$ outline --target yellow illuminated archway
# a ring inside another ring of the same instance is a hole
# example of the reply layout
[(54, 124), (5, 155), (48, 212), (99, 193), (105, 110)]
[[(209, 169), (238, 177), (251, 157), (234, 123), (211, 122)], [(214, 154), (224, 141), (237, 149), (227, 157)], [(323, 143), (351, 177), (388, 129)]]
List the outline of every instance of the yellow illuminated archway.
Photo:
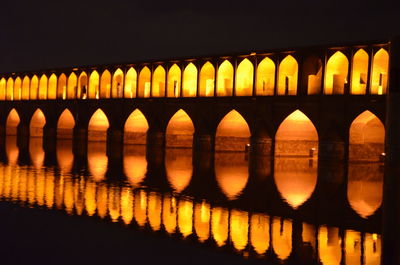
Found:
[(369, 58), (368, 54), (363, 49), (359, 49), (355, 54), (353, 58), (352, 74), (351, 89), (351, 94), (365, 94), (366, 90), (368, 70)]
[(36, 100), (38, 97), (39, 81), (38, 77), (35, 75), (34, 75), (31, 80), (30, 89), (30, 99), (32, 100)]
[(60, 116), (58, 121), (57, 124), (57, 138), (62, 139), (72, 139), (73, 135), (73, 129), (75, 125), (75, 120), (71, 112), (67, 109), (65, 109)]
[(371, 84), (371, 94), (384, 94), (386, 93), (388, 78), (389, 55), (387, 51), (385, 49), (381, 48), (374, 56), (373, 61), (372, 73)]
[(100, 77), (97, 71), (95, 69), (90, 75), (89, 79), (88, 94), (88, 98), (93, 99), (98, 99), (99, 97), (99, 81)]
[(111, 92), (111, 73), (107, 70), (106, 70), (102, 73), (100, 81), (100, 98), (110, 98)]
[(14, 86), (14, 80), (10, 77), (9, 79), (8, 77), (6, 88), (6, 99), (9, 100), (13, 100), (13, 94), (14, 90), (13, 92)]
[(92, 116), (89, 122), (88, 129), (88, 140), (91, 141), (105, 141), (107, 137), (107, 130), (109, 126), (109, 122), (107, 117), (104, 112), (100, 109), (97, 109)]
[(21, 100), (21, 92), (22, 82), (20, 77), (17, 77), (15, 80), (14, 85), (13, 100)]
[(324, 94), (344, 94), (344, 86), (348, 82), (347, 78), (348, 72), (348, 59), (344, 54), (339, 51), (332, 55), (328, 61), (326, 68), (325, 75), (325, 79)]
[(76, 74), (72, 72), (69, 77), (68, 79), (67, 90), (67, 99), (74, 99), (76, 98), (77, 86), (77, 78)]
[(215, 69), (214, 67), (211, 63), (207, 61), (202, 67), (200, 71), (199, 86), (199, 95), (203, 97), (209, 97), (214, 96), (215, 76)]
[(160, 64), (155, 70), (153, 74), (152, 89), (152, 96), (155, 97), (163, 97), (165, 94), (165, 90), (166, 72), (165, 70)]
[(6, 98), (6, 82), (5, 78), (1, 78), (0, 83), (0, 100), (5, 100)]
[(88, 91), (87, 92), (88, 84), (88, 78), (86, 72), (82, 72), (79, 76), (78, 82), (78, 86), (75, 92), (76, 98), (81, 99), (87, 99), (87, 95)]
[(168, 82), (167, 93), (167, 97), (179, 97), (180, 95), (181, 74), (181, 70), (177, 64), (173, 64), (171, 68), (169, 69), (168, 73), (168, 77), (167, 84)]
[(301, 85), (307, 87), (307, 94), (310, 95), (317, 95), (321, 93), (322, 81), (322, 73), (323, 71), (322, 62), (319, 56), (314, 55), (310, 55), (304, 61), (303, 60)]
[(57, 93), (57, 76), (54, 74), (52, 74), (49, 79), (48, 84), (48, 99), (56, 99)]
[(67, 97), (67, 78), (65, 74), (63, 73), (59, 76), (58, 80), (57, 89), (57, 98), (60, 99), (66, 99)]
[(136, 70), (132, 67), (126, 72), (124, 91), (124, 97), (127, 98), (132, 98), (136, 97), (137, 79), (137, 74)]
[(132, 112), (128, 118), (125, 123), (124, 132), (124, 143), (127, 144), (146, 144), (146, 137), (147, 131), (149, 127), (146, 117), (143, 114), (139, 109), (137, 109)]
[(218, 67), (217, 78), (217, 96), (232, 96), (233, 86), (233, 74), (234, 70), (232, 64), (227, 60), (226, 60)]
[(6, 135), (17, 135), (17, 128), (20, 122), (20, 118), (18, 112), (14, 109), (12, 109), (9, 114), (6, 121)]
[(254, 68), (253, 64), (246, 58), (238, 65), (236, 76), (236, 89), (235, 87), (236, 96), (251, 96), (253, 93), (253, 86)]
[(270, 58), (266, 57), (258, 64), (257, 70), (256, 93), (258, 95), (273, 95), (274, 93), (275, 79), (275, 64)]
[(248, 143), (249, 145), (250, 130), (248, 125), (246, 121), (235, 109), (226, 114), (220, 122), (217, 128), (216, 133), (215, 146), (215, 150), (220, 151), (244, 151)]
[(282, 60), (282, 61), (279, 66), (278, 89), (277, 94), (280, 95), (296, 95), (297, 93), (298, 68), (298, 64), (296, 60), (293, 56), (289, 55)]
[(184, 110), (180, 109), (173, 115), (168, 124), (166, 131), (166, 147), (181, 147), (192, 148), (193, 139), (194, 127), (192, 120)]
[(47, 75), (43, 74), (40, 79), (39, 82), (39, 86), (38, 99), (47, 99), (48, 81)]
[(33, 137), (42, 137), (43, 135), (43, 128), (46, 123), (46, 119), (43, 113), (40, 109), (37, 109), (34, 113), (31, 119), (30, 124), (30, 136)]
[(122, 98), (123, 96), (123, 88), (124, 74), (120, 68), (119, 68), (114, 72), (112, 82), (112, 98)]
[(186, 97), (195, 97), (197, 93), (197, 78), (198, 72), (196, 67), (193, 63), (189, 63), (186, 67), (183, 73), (183, 96)]
[(138, 97), (145, 98), (150, 97), (151, 81), (151, 73), (150, 69), (146, 66), (140, 71), (139, 76)]

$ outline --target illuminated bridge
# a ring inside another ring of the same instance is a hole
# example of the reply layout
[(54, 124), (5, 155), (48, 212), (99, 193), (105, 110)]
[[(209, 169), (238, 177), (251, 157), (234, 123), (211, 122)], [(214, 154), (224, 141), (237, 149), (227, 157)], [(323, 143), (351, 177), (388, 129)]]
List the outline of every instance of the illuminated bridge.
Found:
[(253, 153), (263, 155), (286, 155), (317, 156), (323, 160), (377, 160), (384, 149), (385, 94), (388, 82), (389, 42), (370, 42), (345, 45), (323, 46), (284, 50), (273, 50), (231, 55), (109, 65), (77, 67), (53, 70), (0, 74), (0, 136), (17, 135), (20, 147), (26, 145), (30, 137), (43, 136), (48, 143), (58, 138), (69, 138), (79, 145), (88, 141), (107, 141), (110, 149), (118, 145), (112, 143), (146, 144), (150, 147), (185, 147), (200, 151), (244, 151), (248, 146)]

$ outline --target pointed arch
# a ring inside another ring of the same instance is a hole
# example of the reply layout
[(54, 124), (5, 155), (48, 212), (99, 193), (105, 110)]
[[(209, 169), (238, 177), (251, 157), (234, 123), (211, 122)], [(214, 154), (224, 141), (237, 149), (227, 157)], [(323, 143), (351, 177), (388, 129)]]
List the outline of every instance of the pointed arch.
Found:
[(58, 80), (57, 89), (57, 99), (64, 99), (64, 101), (67, 97), (67, 78), (65, 74), (63, 73), (59, 76)]
[(6, 90), (6, 99), (9, 100), (13, 100), (13, 97), (14, 81), (12, 77), (9, 77), (7, 81)]
[(364, 49), (359, 49), (355, 54), (353, 57), (352, 71), (351, 86), (351, 94), (365, 94), (366, 92), (366, 86), (368, 81), (367, 78), (368, 73), (369, 57), (367, 53)]
[(40, 108), (38, 108), (34, 113), (30, 121), (30, 136), (33, 137), (42, 137), (43, 135), (43, 127), (44, 127), (46, 123), (46, 119), (44, 114)]
[(214, 96), (215, 76), (215, 69), (213, 65), (208, 61), (202, 66), (202, 67), (200, 71), (199, 80), (199, 95), (202, 97), (210, 97)]
[(88, 140), (91, 141), (105, 141), (107, 138), (107, 131), (109, 126), (109, 122), (107, 117), (103, 111), (99, 108), (93, 114), (90, 120), (89, 119), (88, 130)]
[(136, 97), (137, 81), (137, 74), (136, 70), (132, 67), (127, 71), (125, 78), (124, 95), (125, 98), (134, 98)]
[(275, 79), (275, 73), (276, 69), (275, 64), (269, 57), (265, 57), (258, 65), (257, 70), (256, 95), (274, 95)]
[(28, 76), (24, 76), (22, 83), (21, 98), (23, 100), (29, 100), (30, 80)]
[(279, 66), (278, 86), (277, 93), (279, 95), (296, 95), (297, 93), (298, 70), (298, 64), (296, 60), (293, 56), (289, 55), (287, 55), (282, 61)]
[(6, 81), (4, 77), (0, 79), (0, 100), (5, 100), (6, 98)]
[(123, 71), (119, 68), (114, 72), (112, 80), (112, 98), (123, 98), (124, 77), (124, 75)]
[(38, 76), (34, 75), (31, 80), (30, 89), (30, 98), (31, 100), (35, 100), (38, 99), (39, 82)]
[(195, 97), (197, 93), (197, 82), (198, 72), (196, 67), (193, 63), (189, 63), (184, 70), (183, 75), (183, 80), (182, 89), (183, 97)]
[(6, 124), (6, 135), (17, 135), (17, 128), (20, 122), (20, 117), (17, 111), (13, 108), (9, 113), (7, 117)]
[(57, 77), (54, 73), (50, 76), (48, 86), (48, 99), (56, 99), (57, 93)]
[(385, 133), (385, 129), (383, 124), (379, 118), (370, 111), (366, 110), (354, 119), (350, 127), (349, 136), (349, 161), (358, 160), (379, 161), (380, 156), (384, 151)]
[(346, 83), (347, 85), (348, 67), (349, 63), (347, 58), (344, 54), (338, 51), (330, 57), (327, 64), (325, 76), (324, 94), (344, 94), (344, 87)]
[(153, 74), (152, 87), (152, 97), (164, 97), (165, 93), (165, 89), (166, 73), (165, 69), (162, 67), (164, 66), (158, 65)]
[(234, 70), (232, 64), (227, 60), (226, 60), (218, 67), (217, 78), (217, 96), (232, 96), (233, 90), (233, 76)]
[(189, 184), (191, 180), (193, 172), (192, 151), (187, 149), (183, 149), (167, 148), (165, 154), (165, 166), (167, 175), (167, 179), (171, 187), (175, 192), (179, 193), (183, 191)]
[(307, 95), (316, 95), (321, 94), (322, 82), (322, 71), (323, 73), (322, 61), (320, 57), (316, 55), (312, 54), (311, 54), (303, 61), (301, 75), (302, 78), (300, 79), (302, 87), (306, 87), (307, 89)]
[(371, 86), (371, 94), (385, 94), (387, 89), (388, 77), (389, 55), (387, 51), (385, 49), (381, 48), (374, 56), (373, 61), (372, 71)]
[(166, 147), (178, 147), (191, 148), (193, 143), (193, 139), (194, 127), (192, 120), (189, 116), (184, 110), (180, 109), (173, 115), (169, 121), (166, 131)]
[(181, 70), (177, 64), (173, 64), (170, 68), (168, 72), (167, 89), (167, 97), (179, 97), (180, 95), (181, 75)]
[(138, 93), (138, 97), (145, 98), (150, 97), (151, 81), (151, 73), (150, 69), (146, 66), (144, 67), (143, 67), (139, 74), (139, 80)]
[(88, 98), (91, 99), (98, 99), (99, 97), (99, 86), (100, 78), (98, 73), (95, 69), (90, 75), (89, 79), (88, 94)]
[(78, 84), (77, 88), (75, 92), (75, 98), (80, 99), (87, 99), (88, 78), (88, 77), (85, 71), (83, 71), (79, 76), (78, 80)]
[(67, 89), (67, 99), (74, 99), (76, 98), (77, 88), (77, 77), (75, 73), (73, 71), (69, 76), (68, 80)]
[(15, 80), (14, 84), (13, 99), (14, 100), (21, 100), (22, 81), (20, 77), (17, 77)]
[(310, 119), (302, 112), (300, 110), (296, 110), (288, 116), (285, 119), (280, 125), (276, 133), (275, 138), (275, 156), (309, 156), (311, 148), (316, 151), (313, 153), (318, 153), (318, 134), (316, 129), (314, 125)]
[(100, 81), (100, 98), (110, 98), (111, 94), (111, 74), (107, 69), (102, 73)]
[(57, 138), (60, 139), (72, 139), (73, 137), (73, 129), (75, 125), (75, 120), (72, 114), (69, 110), (70, 109), (65, 109), (61, 114), (58, 120), (57, 125)]
[(39, 82), (39, 88), (38, 95), (38, 99), (47, 99), (48, 81), (47, 75), (43, 74), (40, 79)]
[(142, 112), (138, 109), (135, 109), (129, 116), (126, 121), (124, 127), (124, 143), (127, 144), (146, 144), (147, 133), (149, 126), (146, 118)]
[(237, 68), (236, 77), (235, 95), (238, 96), (251, 96), (253, 93), (253, 85), (254, 71), (254, 67), (252, 62), (246, 58), (245, 59), (241, 61)]
[(245, 151), (245, 147), (250, 141), (250, 129), (247, 122), (240, 113), (235, 110), (233, 110), (226, 114), (219, 124), (216, 131), (215, 144), (215, 150), (220, 151)]

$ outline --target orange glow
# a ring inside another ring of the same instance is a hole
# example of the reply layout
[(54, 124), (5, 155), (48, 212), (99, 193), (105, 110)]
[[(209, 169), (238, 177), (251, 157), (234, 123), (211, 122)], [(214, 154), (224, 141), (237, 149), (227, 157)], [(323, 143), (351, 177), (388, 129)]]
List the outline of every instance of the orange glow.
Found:
[(146, 217), (147, 199), (147, 195), (145, 191), (143, 190), (139, 190), (135, 192), (134, 207), (134, 216), (136, 221), (138, 225), (143, 227), (146, 223)]
[(67, 97), (67, 78), (65, 74), (64, 73), (60, 75), (58, 79), (57, 90), (57, 99), (64, 99), (64, 101)]
[(200, 71), (199, 82), (199, 95), (203, 97), (207, 97), (214, 96), (215, 76), (215, 69), (213, 65), (209, 62), (207, 61), (202, 67)]
[(111, 75), (109, 71), (107, 70), (106, 70), (102, 73), (100, 81), (100, 98), (110, 98), (111, 94)]
[(40, 109), (37, 109), (34, 113), (31, 119), (30, 124), (30, 136), (33, 137), (42, 137), (43, 135), (43, 128), (46, 123), (46, 119), (43, 113)]
[(282, 260), (286, 260), (289, 256), (292, 250), (292, 221), (287, 219), (285, 221), (281, 218), (273, 218), (272, 227), (272, 244), (274, 251), (279, 259)]
[(108, 195), (107, 189), (107, 185), (104, 183), (99, 183), (97, 187), (96, 201), (97, 203), (97, 213), (99, 217), (104, 218), (106, 217), (107, 213)]
[(121, 217), (124, 222), (126, 225), (130, 224), (133, 218), (133, 211), (134, 205), (133, 201), (134, 199), (132, 190), (128, 187), (124, 187), (122, 188), (121, 197)]
[(14, 109), (12, 109), (9, 114), (6, 121), (6, 135), (17, 135), (17, 128), (20, 122), (20, 118), (16, 110)]
[(235, 248), (240, 251), (246, 248), (246, 247), (248, 243), (248, 235), (249, 223), (248, 225), (249, 220), (248, 213), (244, 211), (234, 210), (231, 211), (230, 226), (230, 235), (231, 241), (232, 241)]
[(77, 77), (75, 73), (71, 73), (68, 79), (67, 90), (67, 99), (75, 99), (76, 95), (77, 85)]
[(48, 93), (47, 98), (50, 99), (56, 99), (57, 93), (57, 78), (55, 74), (52, 74), (49, 79), (48, 84)]
[(222, 191), (229, 200), (233, 200), (237, 198), (241, 193), (246, 186), (249, 176), (248, 161), (245, 160), (245, 155), (242, 153), (215, 153), (215, 170), (216, 178), (218, 185)]
[(349, 63), (347, 57), (341, 52), (337, 51), (336, 53), (332, 55), (328, 61), (326, 68), (325, 75), (325, 79), (324, 94), (344, 94), (344, 87), (347, 82), (348, 68)]
[(164, 196), (163, 205), (163, 211), (162, 216), (163, 224), (165, 229), (169, 234), (173, 234), (175, 232), (177, 223), (177, 205), (176, 198), (172, 195), (167, 194)]
[(256, 252), (260, 255), (264, 254), (269, 247), (270, 238), (269, 223), (270, 217), (264, 214), (260, 214), (256, 213), (251, 216), (250, 227), (250, 240), (251, 244)]
[(277, 94), (280, 95), (296, 95), (297, 93), (298, 68), (298, 64), (295, 58), (290, 55), (287, 55), (282, 61), (279, 66), (279, 70), (278, 85)]
[(48, 80), (47, 76), (43, 74), (40, 79), (39, 82), (38, 99), (47, 99), (48, 81)]
[(346, 230), (345, 233), (345, 256), (346, 264), (356, 265), (359, 264), (361, 265), (361, 259), (360, 261), (362, 244), (361, 240), (361, 236), (360, 232), (358, 232), (350, 230)]
[(93, 181), (87, 178), (86, 183), (84, 196), (85, 198), (85, 207), (86, 211), (89, 216), (93, 216), (96, 212), (96, 183)]
[(114, 73), (113, 75), (112, 82), (112, 98), (122, 98), (123, 96), (123, 85), (124, 75), (121, 69), (118, 68)]
[(200, 203), (196, 203), (194, 211), (194, 226), (199, 242), (203, 242), (209, 238), (210, 234), (210, 205), (204, 201)]
[(362, 49), (359, 49), (355, 54), (353, 58), (352, 74), (351, 89), (351, 94), (365, 94), (366, 90), (366, 86), (368, 82), (367, 77), (368, 71), (369, 57), (367, 53)]
[(328, 227), (322, 226), (324, 227), (320, 227), (318, 235), (318, 251), (320, 259), (324, 265), (339, 265), (341, 260), (341, 240), (339, 236), (339, 229), (335, 227)]
[(13, 95), (14, 81), (10, 76), (10, 79), (9, 77), (7, 81), (6, 92), (6, 99), (9, 100), (13, 100)]
[(253, 93), (253, 86), (254, 68), (253, 64), (247, 59), (245, 59), (238, 65), (237, 69), (236, 78), (236, 96), (251, 96)]
[(35, 75), (34, 75), (31, 80), (30, 89), (30, 99), (32, 100), (36, 100), (38, 97), (39, 84), (39, 80), (37, 76)]
[(88, 149), (87, 153), (88, 159), (88, 169), (94, 180), (98, 182), (103, 180), (107, 171), (108, 162), (108, 158), (106, 154), (106, 146), (104, 142), (89, 142), (88, 145)]
[(15, 136), (7, 136), (5, 146), (8, 163), (11, 166), (16, 165), (18, 160), (19, 150), (17, 146), (17, 137)]
[(127, 144), (146, 144), (146, 139), (147, 131), (149, 127), (146, 117), (143, 114), (139, 109), (135, 109), (130, 115), (128, 118), (125, 123), (124, 132), (124, 143)]
[(381, 48), (374, 56), (373, 61), (372, 73), (371, 84), (371, 94), (385, 94), (387, 89), (388, 81), (389, 54), (385, 49)]
[(84, 72), (82, 72), (79, 77), (78, 82), (78, 87), (75, 89), (74, 94), (75, 95), (74, 98), (82, 99), (86, 99), (87, 97), (87, 93), (88, 81), (87, 74)]
[(5, 100), (6, 98), (6, 82), (5, 78), (1, 78), (0, 83), (0, 100)]
[(193, 202), (187, 199), (181, 199), (178, 204), (178, 227), (181, 234), (185, 237), (189, 236), (192, 232), (193, 226), (192, 228), (193, 222)]
[(17, 77), (15, 80), (14, 86), (13, 99), (14, 100), (21, 100), (21, 90), (22, 82), (20, 77)]
[(216, 133), (215, 146), (215, 150), (220, 151), (244, 151), (246, 146), (249, 142), (250, 132), (249, 127), (246, 121), (235, 109), (226, 114), (220, 122), (217, 128)]
[(370, 265), (377, 265), (381, 264), (381, 236), (376, 234), (365, 233), (364, 250), (364, 255), (365, 259), (364, 260), (365, 264)]
[(181, 75), (181, 71), (178, 65), (175, 64), (174, 63), (170, 69), (169, 68), (168, 75), (167, 79), (168, 77), (167, 83), (168, 85), (167, 90), (167, 97), (179, 97), (180, 95)]
[(43, 142), (41, 138), (31, 138), (29, 142), (29, 152), (31, 161), (33, 165), (36, 169), (40, 169), (43, 165), (45, 154), (43, 148)]
[(166, 72), (167, 71), (160, 65), (159, 65), (155, 70), (153, 74), (152, 89), (152, 96), (155, 97), (164, 97), (165, 93)]
[(99, 99), (100, 94), (99, 87), (100, 77), (97, 71), (95, 69), (91, 74), (89, 78), (88, 94), (88, 98), (93, 99)]
[(174, 191), (178, 193), (182, 192), (189, 184), (192, 177), (193, 168), (192, 159), (192, 154), (191, 150), (179, 149), (166, 149), (165, 158), (165, 164), (167, 176), (167, 179)]
[(316, 233), (315, 228), (313, 225), (305, 223), (303, 223), (302, 226), (303, 231), (302, 232), (302, 241), (305, 243), (309, 243), (312, 247), (314, 252), (316, 249), (316, 243), (317, 245), (316, 238)]
[(60, 139), (72, 139), (73, 135), (73, 129), (75, 125), (75, 121), (74, 118), (71, 113), (68, 109), (65, 109), (60, 116), (57, 125), (57, 138)]
[(211, 222), (211, 229), (213, 238), (217, 244), (217, 245), (221, 247), (221, 246), (225, 245), (228, 238), (228, 219), (229, 211), (225, 209), (220, 207), (216, 207), (212, 209)]
[(232, 64), (227, 60), (226, 60), (218, 67), (217, 76), (217, 96), (232, 96), (233, 94), (233, 74), (234, 70)]
[(48, 208), (50, 208), (53, 206), (54, 202), (54, 192), (55, 182), (54, 184), (55, 179), (54, 175), (51, 173), (47, 173), (45, 176), (45, 203)]
[(108, 119), (104, 112), (100, 109), (97, 109), (92, 116), (89, 122), (88, 131), (88, 140), (91, 141), (105, 141), (107, 137), (107, 132), (109, 125)]
[(137, 81), (137, 74), (136, 70), (132, 67), (127, 71), (125, 78), (124, 95), (125, 98), (134, 98), (136, 97)]
[(148, 220), (150, 225), (154, 232), (160, 230), (161, 222), (161, 216), (162, 204), (161, 197), (158, 193), (152, 192), (150, 192), (148, 200)]
[(125, 146), (124, 151), (123, 163), (124, 167), (124, 172), (127, 177), (129, 183), (134, 187), (138, 187), (144, 179), (146, 175), (147, 169), (146, 150), (146, 146), (139, 146), (134, 145), (130, 146)]
[(314, 95), (319, 94), (321, 93), (322, 79), (322, 62), (320, 58), (318, 56), (314, 55), (309, 55), (305, 61), (304, 59), (302, 70), (302, 77), (303, 75), (302, 85), (307, 85), (307, 94), (310, 95)]
[(257, 71), (256, 95), (273, 95), (274, 93), (275, 79), (275, 64), (270, 58), (266, 57), (258, 64)]
[(193, 63), (189, 63), (184, 70), (183, 75), (183, 96), (186, 97), (195, 97), (197, 93), (197, 78), (198, 72), (196, 67)]
[(60, 170), (62, 174), (68, 173), (72, 170), (73, 162), (74, 158), (72, 150), (72, 141), (67, 141), (63, 140), (61, 141), (57, 141), (56, 152), (57, 159)]
[(166, 147), (181, 147), (192, 148), (193, 139), (194, 127), (192, 120), (184, 110), (181, 109), (175, 113), (170, 120), (167, 127), (166, 132)]
[(140, 71), (139, 76), (138, 97), (145, 98), (146, 98), (150, 97), (151, 81), (151, 73), (150, 69), (146, 66)]
[(108, 195), (109, 201), (108, 203), (109, 215), (111, 218), (112, 222), (117, 222), (120, 216), (120, 203), (121, 199), (120, 196), (120, 192), (119, 187), (118, 187), (112, 186), (114, 187), (109, 187), (108, 191), (109, 193)]

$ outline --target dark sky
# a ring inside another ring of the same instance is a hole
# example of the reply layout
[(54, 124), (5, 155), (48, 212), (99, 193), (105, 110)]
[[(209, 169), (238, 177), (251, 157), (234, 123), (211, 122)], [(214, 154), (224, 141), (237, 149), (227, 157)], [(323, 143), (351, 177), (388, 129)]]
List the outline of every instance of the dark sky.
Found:
[(400, 9), (395, 5), (396, 1), (342, 1), (313, 0), (305, 1), (284, 0), (251, 2), (247, 1), (188, 1), (183, 2), (154, 0), (131, 1), (117, 0), (104, 1), (100, 0), (39, 1), (25, 0), (16, 1), (2, 0), (0, 4), (0, 72), (7, 72), (72, 66), (126, 62), (144, 60), (194, 56), (266, 49), (354, 41), (360, 41), (386, 38), (400, 33)]

